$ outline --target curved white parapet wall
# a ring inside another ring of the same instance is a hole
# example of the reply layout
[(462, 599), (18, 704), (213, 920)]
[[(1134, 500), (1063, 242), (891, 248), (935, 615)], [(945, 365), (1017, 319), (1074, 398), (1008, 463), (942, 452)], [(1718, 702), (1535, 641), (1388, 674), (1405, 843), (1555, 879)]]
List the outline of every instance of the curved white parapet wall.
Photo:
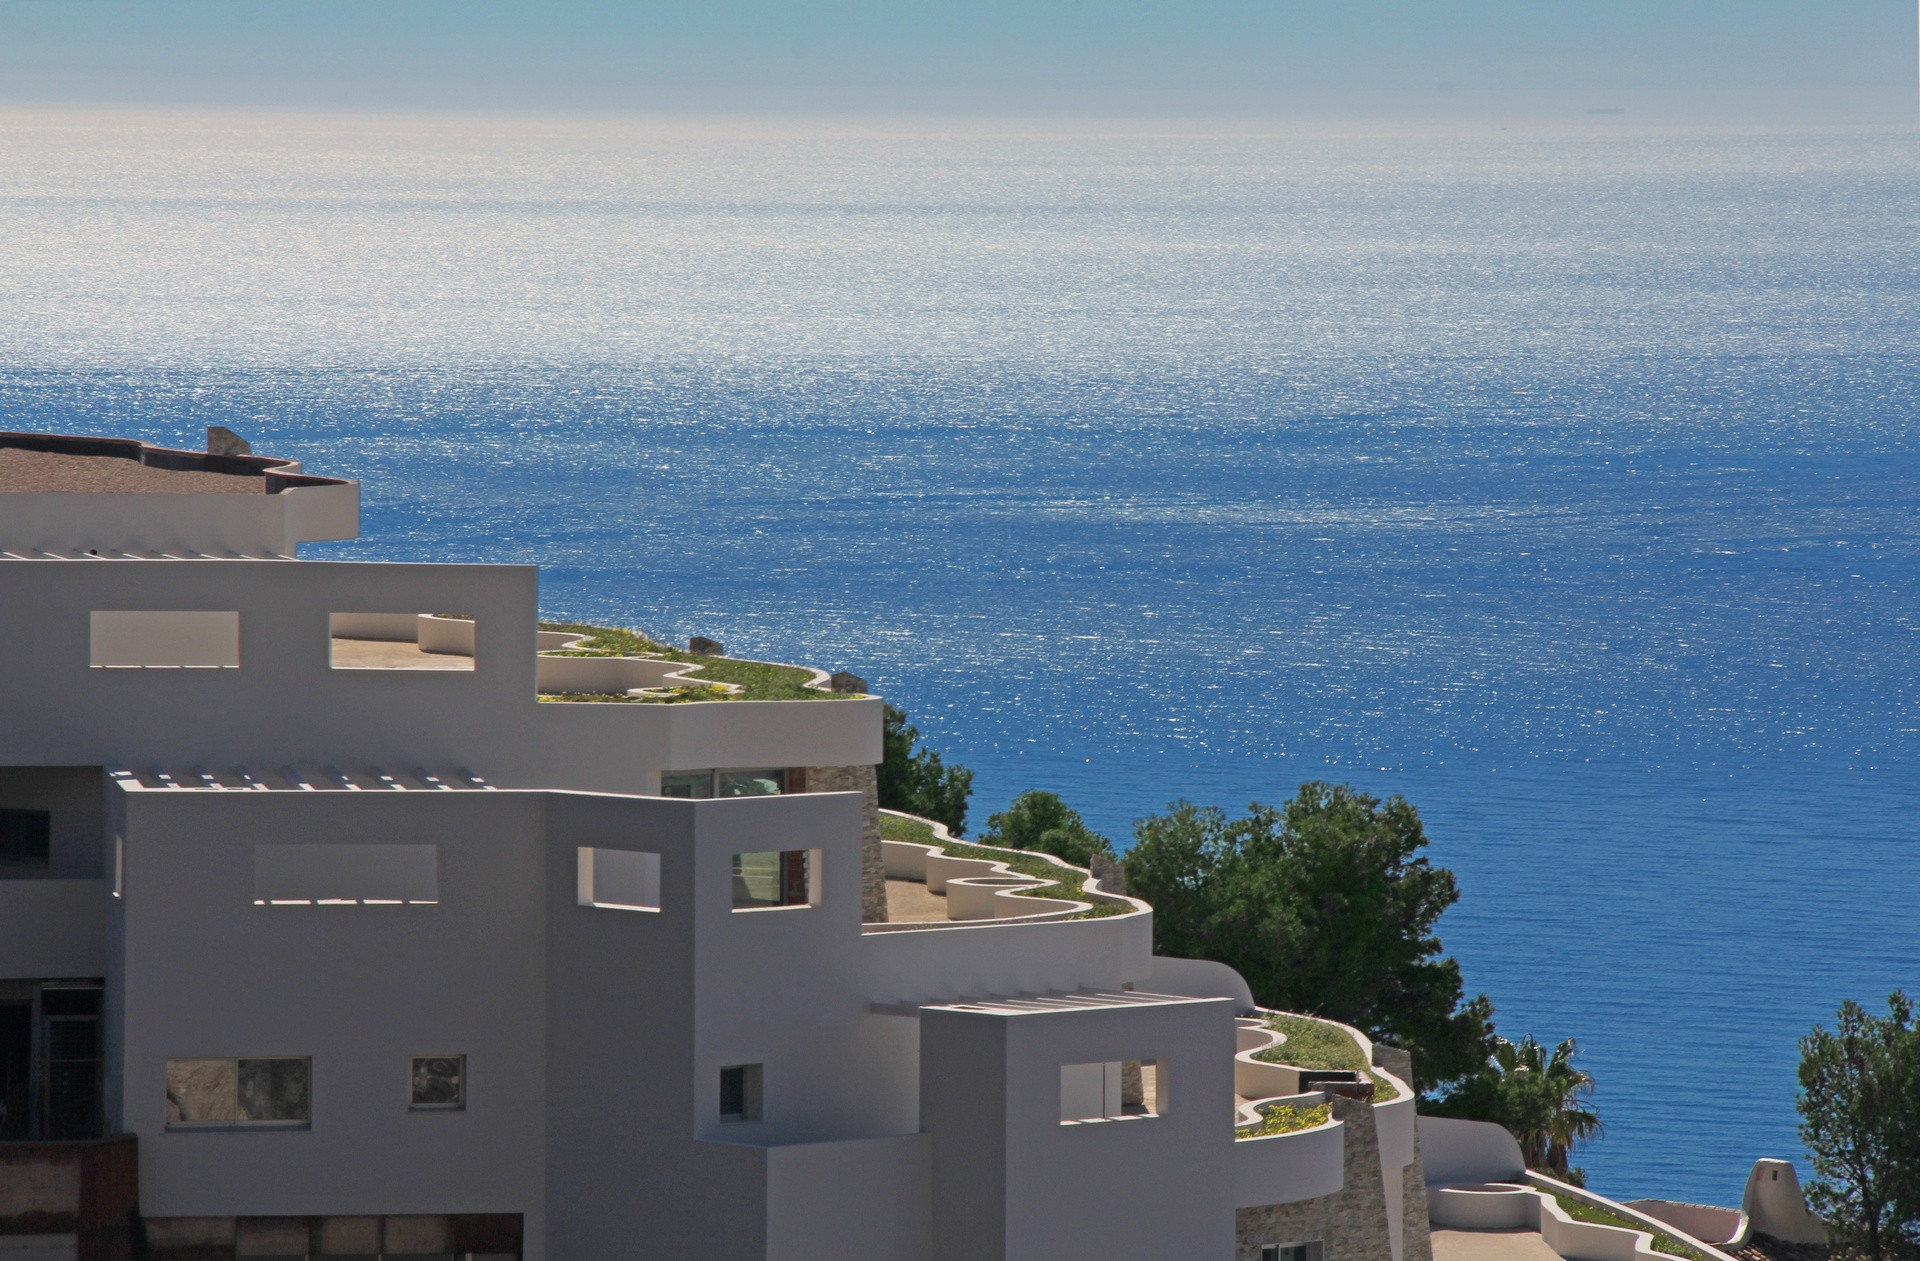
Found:
[(1428, 1191), (1429, 1222), (1432, 1227), (1466, 1230), (1519, 1230), (1532, 1228), (1538, 1214), (1538, 1194), (1515, 1184), (1487, 1183), (1456, 1187), (1434, 1188)]
[(1226, 997), (1236, 1002), (1236, 1015), (1245, 1016), (1256, 1010), (1250, 988), (1242, 976), (1229, 965), (1212, 960), (1179, 958), (1155, 955), (1154, 974), (1148, 986), (1158, 993), (1189, 997)]
[[(1668, 1256), (1652, 1249), (1652, 1232), (1666, 1231), (1706, 1255), (1712, 1261), (1736, 1261), (1733, 1257), (1713, 1244), (1629, 1206), (1530, 1170), (1524, 1176), (1524, 1183), (1536, 1192), (1540, 1206), (1540, 1230), (1547, 1243), (1570, 1261), (1647, 1261)], [(1556, 1194), (1625, 1218), (1639, 1227), (1633, 1230), (1574, 1221), (1553, 1201)]]
[(1334, 1194), (1342, 1189), (1344, 1165), (1344, 1122), (1330, 1120), (1317, 1127), (1266, 1137), (1239, 1139), (1232, 1144), (1234, 1204), (1235, 1209), (1291, 1202)]
[[(923, 881), (931, 893), (944, 894), (948, 900), (948, 924), (976, 923), (983, 920), (1041, 922), (1073, 919), (1092, 909), (1095, 901), (1124, 904), (1137, 913), (1151, 910), (1140, 900), (1099, 890), (1087, 871), (1042, 851), (1015, 851), (986, 847), (990, 852), (1006, 854), (1006, 859), (962, 857), (944, 853), (944, 845), (972, 845), (956, 838), (940, 823), (890, 810), (881, 812), (929, 825), (936, 840), (932, 843), (881, 841), (887, 879)], [(1017, 855), (1039, 859), (1060, 870), (1062, 881), (1070, 877), (1080, 880), (1087, 891), (1083, 898), (1031, 896), (1025, 891), (1049, 887), (1047, 877), (1015, 871), (1007, 863)], [(864, 924), (863, 933), (939, 930), (941, 923)], [(1139, 977), (1141, 988), (1154, 988)], [(1210, 993), (1188, 997), (1216, 997)]]
[(1740, 1210), (1657, 1199), (1640, 1199), (1624, 1202), (1625, 1206), (1662, 1222), (1680, 1231), (1713, 1244), (1739, 1246), (1734, 1241), (1743, 1241), (1749, 1225), (1747, 1215)]
[(925, 860), (925, 876), (928, 892), (946, 894), (949, 880), (970, 877), (983, 877), (1010, 873), (1003, 862), (991, 860), (956, 857), (937, 852), (929, 852)]
[[(1241, 1021), (1236, 1033), (1242, 1044), (1234, 1057), (1234, 1080), (1236, 1094), (1253, 1101), (1263, 1102), (1300, 1093), (1299, 1069), (1295, 1066), (1266, 1062), (1254, 1058), (1255, 1054), (1284, 1042), (1284, 1037), (1271, 1030), (1256, 1026), (1249, 1028), (1255, 1022)], [(1263, 1039), (1255, 1040), (1262, 1032), (1267, 1036)]]
[(881, 844), (886, 878), (890, 879), (923, 882), (927, 881), (927, 861), (930, 856), (938, 852), (936, 847), (907, 842), (883, 840)]
[(475, 653), (475, 623), (470, 619), (445, 617), (429, 614), (419, 614), (417, 620), (417, 642), (422, 652), (473, 657)]
[[(1000, 907), (1003, 894), (1009, 897), (1014, 891), (1041, 887), (1044, 882), (1020, 875), (996, 874), (983, 874), (960, 877), (949, 875), (945, 882), (948, 918), (955, 921), (1006, 918), (1011, 917)], [(1016, 909), (1011, 913), (1016, 915), (1022, 913)]]
[[(636, 689), (669, 686), (701, 686), (701, 680), (680, 677), (684, 671), (695, 668), (682, 663), (652, 658), (589, 656), (578, 657), (541, 655), (537, 658), (536, 686), (541, 693), (585, 692), (617, 694)], [(703, 684), (726, 691), (725, 685)]]
[(1396, 1099), (1374, 1103), (1374, 1115), (1378, 1133), (1383, 1167), (1395, 1169), (1411, 1164), (1415, 1157), (1415, 1137), (1417, 1124), (1416, 1097), (1408, 1086), (1376, 1066), (1374, 1071), (1401, 1086)]
[[(1653, 1231), (1669, 1224), (1648, 1218), (1629, 1207), (1530, 1172), (1525, 1184), (1495, 1182), (1433, 1188), (1427, 1193), (1431, 1226), (1467, 1230), (1536, 1230), (1548, 1246), (1568, 1261), (1672, 1261), (1653, 1247)], [(1614, 1213), (1643, 1227), (1632, 1229), (1574, 1220), (1561, 1208), (1550, 1192), (1556, 1192)], [(1733, 1261), (1724, 1252), (1681, 1230), (1668, 1230), (1715, 1261)]]
[(1471, 1120), (1426, 1116), (1417, 1119), (1424, 1176), (1429, 1188), (1475, 1185), (1516, 1181), (1525, 1178), (1525, 1160), (1513, 1135), (1499, 1124)]

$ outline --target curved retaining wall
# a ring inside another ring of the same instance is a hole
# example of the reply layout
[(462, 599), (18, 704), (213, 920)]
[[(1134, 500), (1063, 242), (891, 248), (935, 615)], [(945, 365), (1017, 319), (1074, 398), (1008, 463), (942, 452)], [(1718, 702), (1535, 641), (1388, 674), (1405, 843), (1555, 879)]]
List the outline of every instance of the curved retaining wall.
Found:
[(1082, 880), (1089, 896), (1079, 899), (1024, 896), (1019, 890), (1045, 887), (1047, 880), (1012, 870), (1005, 860), (953, 856), (943, 852), (943, 843), (973, 844), (955, 839), (943, 824), (894, 811), (883, 812), (931, 825), (936, 841), (929, 843), (882, 840), (882, 862), (888, 879), (923, 881), (930, 892), (947, 895), (949, 920), (943, 923), (866, 924), (862, 931), (869, 933), (936, 931), (955, 925), (989, 920), (1039, 923), (1073, 919), (1090, 909), (1094, 900), (1123, 903), (1138, 912), (1151, 911), (1143, 901), (1102, 891), (1086, 870), (1039, 851), (997, 851), (1037, 857)]
[(1322, 1125), (1285, 1134), (1236, 1140), (1233, 1147), (1234, 1207), (1247, 1208), (1312, 1199), (1336, 1194), (1344, 1187), (1345, 1123), (1331, 1118)]
[[(1437, 1188), (1428, 1192), (1429, 1216), (1433, 1226), (1471, 1230), (1536, 1229), (1548, 1246), (1568, 1261), (1672, 1261), (1653, 1247), (1653, 1231), (1667, 1225), (1629, 1207), (1530, 1171), (1524, 1183), (1494, 1183)], [(1555, 1202), (1554, 1192), (1638, 1222), (1643, 1228), (1631, 1229), (1574, 1220)], [(1680, 1230), (1668, 1229), (1684, 1242), (1698, 1248), (1713, 1261), (1734, 1261), (1725, 1252)]]

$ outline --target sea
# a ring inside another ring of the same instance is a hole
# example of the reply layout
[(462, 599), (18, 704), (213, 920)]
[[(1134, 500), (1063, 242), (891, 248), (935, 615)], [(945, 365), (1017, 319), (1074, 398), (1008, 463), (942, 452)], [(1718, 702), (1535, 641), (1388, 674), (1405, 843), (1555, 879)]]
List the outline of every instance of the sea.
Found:
[(907, 713), (929, 747), (975, 772), (970, 830), (1025, 789), (1052, 789), (1123, 846), (1136, 820), (1184, 799), (1237, 811), (1323, 779), (1414, 802), (1461, 895), (1437, 931), (1508, 1037), (1576, 1038), (1606, 1130), (1578, 1159), (1603, 1193), (1735, 1204), (1755, 1157), (1806, 1159), (1796, 1136), (1796, 1040), (1848, 998), (1878, 1007), (1895, 986), (1920, 991), (1920, 415), (1920, 132), (1911, 124), (1710, 124), (1615, 115), (1506, 119), (976, 119), (8, 110), (0, 111), (0, 428), (120, 435), (193, 447), (209, 423), (365, 487), (362, 540), (303, 548), (308, 557), (538, 563), (543, 614), (723, 640), (731, 653), (851, 670)]

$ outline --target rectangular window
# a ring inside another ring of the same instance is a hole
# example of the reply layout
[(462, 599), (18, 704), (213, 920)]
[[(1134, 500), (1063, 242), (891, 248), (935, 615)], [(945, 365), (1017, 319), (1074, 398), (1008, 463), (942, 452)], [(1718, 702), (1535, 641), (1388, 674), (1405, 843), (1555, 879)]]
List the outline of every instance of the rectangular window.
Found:
[(581, 847), (577, 851), (577, 900), (580, 905), (608, 909), (660, 911), (660, 856), (654, 853)]
[(731, 874), (733, 909), (737, 911), (813, 905), (820, 851), (792, 850), (733, 854)]
[(723, 1067), (720, 1071), (720, 1116), (723, 1121), (755, 1121), (761, 1119), (761, 1065), (752, 1064)]
[(90, 615), (90, 665), (95, 668), (239, 668), (239, 612), (159, 611), (93, 611)]
[(49, 986), (41, 990), (46, 1086), (45, 1137), (56, 1141), (99, 1138), (102, 1126), (102, 1097), (104, 1050), (101, 1024), (102, 990), (97, 987)]
[(431, 905), (437, 902), (437, 846), (433, 844), (257, 844), (254, 849), (255, 905)]
[(724, 798), (783, 794), (786, 790), (787, 771), (779, 768), (716, 770), (716, 796)]
[(0, 877), (46, 871), (50, 869), (51, 844), (51, 816), (47, 810), (0, 809)]
[(1298, 1243), (1262, 1246), (1261, 1261), (1321, 1261), (1322, 1244), (1319, 1240)]
[(714, 795), (713, 786), (714, 772), (710, 770), (697, 771), (663, 772), (661, 778), (661, 795), (665, 797), (687, 799), (708, 799)]
[(662, 772), (661, 795), (666, 797), (699, 799), (770, 795), (781, 795), (791, 789), (798, 792), (797, 775), (786, 768), (750, 768)]
[(1060, 1120), (1063, 1125), (1135, 1117), (1150, 1117), (1164, 1114), (1166, 1106), (1166, 1076), (1164, 1064), (1151, 1059), (1063, 1065), (1061, 1069)]
[(310, 1123), (311, 1085), (311, 1059), (307, 1057), (168, 1059), (166, 1063), (167, 1129), (216, 1128), (307, 1128)]
[(462, 1111), (465, 1107), (466, 1056), (462, 1055), (431, 1055), (410, 1057), (410, 1111)]
[(474, 671), (476, 651), (476, 621), (463, 615), (408, 613), (331, 613), (329, 622), (331, 666), (336, 669), (365, 670)]

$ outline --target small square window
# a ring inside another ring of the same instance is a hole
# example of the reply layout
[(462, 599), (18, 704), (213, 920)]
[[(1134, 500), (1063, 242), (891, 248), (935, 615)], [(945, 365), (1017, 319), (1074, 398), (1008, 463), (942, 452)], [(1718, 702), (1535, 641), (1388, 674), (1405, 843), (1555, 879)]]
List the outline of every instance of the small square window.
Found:
[(0, 809), (0, 873), (46, 871), (50, 866), (51, 844), (50, 813), (45, 810)]
[(465, 1106), (466, 1057), (462, 1055), (411, 1056), (410, 1091), (410, 1111), (461, 1111)]
[(761, 1066), (757, 1064), (722, 1067), (720, 1074), (720, 1116), (722, 1121), (753, 1121), (761, 1119)]
[(607, 909), (642, 911), (660, 911), (660, 855), (653, 853), (580, 847), (577, 852), (577, 898), (579, 905)]
[(817, 851), (796, 850), (733, 854), (731, 872), (732, 906), (735, 911), (812, 905), (817, 878)]

